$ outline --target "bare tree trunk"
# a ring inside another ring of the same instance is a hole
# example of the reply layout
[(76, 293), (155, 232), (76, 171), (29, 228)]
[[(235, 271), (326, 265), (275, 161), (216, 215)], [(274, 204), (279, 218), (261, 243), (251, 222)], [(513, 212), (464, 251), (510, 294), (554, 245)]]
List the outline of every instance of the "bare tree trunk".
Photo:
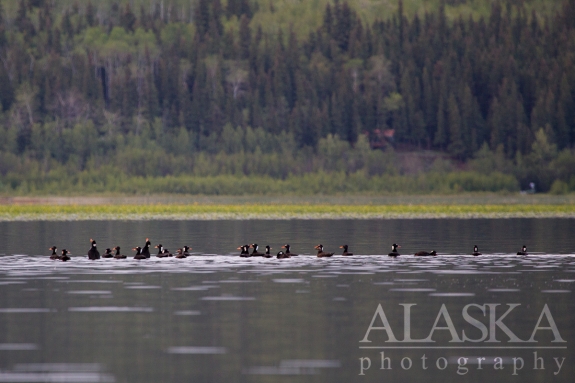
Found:
[(8, 77), (11, 83), (12, 83), (14, 79), (14, 75), (12, 69), (11, 71), (10, 66), (8, 62), (8, 54), (7, 52), (5, 56), (3, 53), (5, 52), (0, 51), (0, 58), (2, 61), (4, 67), (8, 75)]
[(32, 54), (28, 54), (30, 55), (30, 65), (29, 69), (30, 77), (34, 77), (32, 75), (33, 73), (35, 60)]

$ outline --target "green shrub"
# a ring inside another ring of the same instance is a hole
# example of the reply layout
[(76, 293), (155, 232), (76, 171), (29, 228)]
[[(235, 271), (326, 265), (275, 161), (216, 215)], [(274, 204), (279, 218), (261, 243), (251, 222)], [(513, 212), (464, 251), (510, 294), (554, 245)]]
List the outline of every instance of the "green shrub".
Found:
[(550, 191), (551, 194), (558, 195), (567, 194), (569, 191), (569, 186), (566, 182), (559, 180), (555, 180), (551, 186)]

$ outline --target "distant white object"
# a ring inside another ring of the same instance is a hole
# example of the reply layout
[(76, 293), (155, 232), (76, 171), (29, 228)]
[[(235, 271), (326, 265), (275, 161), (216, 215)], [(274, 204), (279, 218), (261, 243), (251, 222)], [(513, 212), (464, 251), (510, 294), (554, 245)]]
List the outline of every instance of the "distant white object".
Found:
[(536, 193), (535, 184), (534, 182), (530, 182), (529, 185), (529, 189), (527, 190), (523, 190), (522, 189), (521, 194), (534, 194)]

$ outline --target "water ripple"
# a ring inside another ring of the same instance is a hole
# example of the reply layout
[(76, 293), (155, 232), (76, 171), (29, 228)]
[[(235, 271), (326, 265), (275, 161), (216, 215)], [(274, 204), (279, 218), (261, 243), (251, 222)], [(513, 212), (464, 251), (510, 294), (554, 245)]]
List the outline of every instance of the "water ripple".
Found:
[(38, 350), (39, 348), (36, 344), (26, 343), (0, 343), (0, 350), (3, 351), (13, 351), (32, 350)]
[(172, 354), (227, 354), (227, 349), (223, 347), (209, 347), (187, 346), (181, 346), (179, 347), (172, 347), (168, 348), (166, 352)]
[(253, 297), (230, 296), (206, 296), (208, 297), (204, 297), (200, 298), (203, 300), (212, 301), (252, 301), (256, 299)]
[[(315, 257), (294, 257), (283, 262), (265, 259), (243, 259), (237, 256), (224, 255), (216, 256), (197, 255), (176, 262), (157, 260), (148, 261), (110, 262), (106, 260), (99, 262), (89, 261), (82, 258), (75, 258), (65, 263), (56, 263), (44, 257), (34, 256), (26, 256), (12, 257), (11, 262), (2, 266), (0, 285), (26, 284), (33, 280), (43, 279), (63, 284), (115, 284), (123, 281), (115, 279), (76, 279), (69, 276), (101, 276), (145, 274), (166, 272), (171, 273), (206, 274), (225, 272), (250, 273), (261, 275), (275, 275), (283, 273), (303, 272), (308, 273), (314, 278), (333, 278), (350, 275), (368, 276), (385, 273), (428, 273), (442, 275), (515, 275), (534, 272), (543, 273), (553, 272), (560, 268), (568, 272), (575, 262), (572, 256), (535, 256), (527, 258), (504, 255), (492, 255), (487, 257), (445, 256), (425, 260), (408, 256), (391, 259), (387, 257), (367, 256), (350, 258), (336, 257), (321, 262)], [(258, 283), (260, 280), (248, 280), (241, 278), (229, 279), (209, 282), (226, 284), (245, 283)], [(126, 282), (125, 287), (140, 289), (152, 289), (161, 287), (134, 282)], [(395, 282), (427, 282), (428, 278), (397, 278)], [(566, 279), (558, 281), (564, 282), (573, 281)]]
[(48, 313), (54, 311), (56, 311), (46, 308), (0, 308), (0, 313)]
[(90, 306), (88, 307), (72, 307), (68, 308), (68, 311), (73, 312), (123, 312), (121, 313), (130, 312), (154, 312), (153, 308), (149, 307), (127, 307), (105, 306)]

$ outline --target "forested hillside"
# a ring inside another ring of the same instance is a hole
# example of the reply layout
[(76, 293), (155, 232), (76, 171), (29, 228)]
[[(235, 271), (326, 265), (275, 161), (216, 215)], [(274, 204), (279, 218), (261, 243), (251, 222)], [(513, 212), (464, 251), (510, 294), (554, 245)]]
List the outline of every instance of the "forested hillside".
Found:
[[(63, 191), (72, 185), (79, 191), (164, 191), (221, 193), (233, 191), (238, 176), (259, 177), (261, 186), (278, 179), (319, 184), (325, 179), (340, 180), (331, 186), (311, 188), (308, 192), (359, 191), (515, 190), (534, 180), (540, 190), (575, 191), (575, 30), (575, 0), (557, 4), (558, 12), (539, 13), (523, 1), (493, 2), (485, 17), (478, 13), (459, 17), (447, 12), (443, 2), (430, 12), (412, 11), (408, 17), (400, 0), (394, 12), (368, 15), (356, 3), (322, 2), (321, 17), (315, 28), (310, 20), (303, 34), (299, 15), (274, 21), (274, 2), (200, 0), (189, 2), (55, 2), (47, 0), (10, 1), (0, 14), (0, 192)], [(376, 131), (394, 130), (394, 136), (384, 151), (370, 149), (368, 138)], [(204, 190), (193, 185), (201, 179), (212, 186)], [(425, 151), (427, 158), (405, 155)], [(218, 188), (216, 178), (230, 186)], [(134, 177), (156, 177), (146, 182)]]

